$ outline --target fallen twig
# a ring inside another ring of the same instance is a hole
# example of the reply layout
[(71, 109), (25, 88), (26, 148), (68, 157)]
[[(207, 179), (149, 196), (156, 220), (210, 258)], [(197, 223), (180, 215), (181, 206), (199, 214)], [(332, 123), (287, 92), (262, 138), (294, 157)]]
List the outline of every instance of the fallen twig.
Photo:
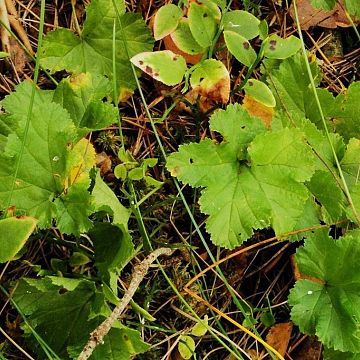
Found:
[(151, 264), (161, 255), (166, 255), (168, 256), (172, 254), (173, 250), (166, 248), (158, 248), (149, 255), (139, 264), (135, 266), (130, 284), (119, 304), (114, 309), (110, 316), (101, 323), (90, 335), (90, 339), (84, 347), (77, 360), (85, 360), (89, 358), (98, 344), (102, 344), (104, 338), (110, 330), (115, 321), (118, 319), (129, 303), (132, 299), (141, 282), (147, 273)]

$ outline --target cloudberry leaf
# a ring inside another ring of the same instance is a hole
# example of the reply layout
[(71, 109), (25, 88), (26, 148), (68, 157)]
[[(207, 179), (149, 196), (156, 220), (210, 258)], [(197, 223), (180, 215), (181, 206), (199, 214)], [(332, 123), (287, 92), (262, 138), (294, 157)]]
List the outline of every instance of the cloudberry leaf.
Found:
[[(133, 75), (129, 58), (141, 52), (152, 50), (153, 42), (150, 32), (139, 14), (125, 12), (124, 1), (114, 2), (110, 0), (92, 0), (86, 11), (86, 18), (82, 32), (79, 36), (67, 29), (59, 29), (47, 34), (44, 41), (43, 51), (40, 57), (42, 66), (53, 72), (64, 70), (77, 74), (87, 72), (105, 75), (112, 79), (113, 75), (113, 31), (115, 22), (115, 61), (118, 85), (120, 86), (120, 97), (124, 96), (135, 88), (136, 84)], [(113, 3), (117, 4), (120, 15), (120, 24)]]
[(54, 92), (53, 101), (58, 103), (69, 112), (71, 118), (78, 130), (79, 138), (91, 131), (98, 130), (106, 127), (113, 123), (117, 122), (118, 111), (113, 105), (108, 102), (103, 102), (103, 99), (107, 97), (112, 91), (111, 85), (109, 80), (103, 76), (89, 73), (82, 73), (78, 75), (74, 75), (61, 81)]
[(209, 215), (206, 226), (213, 242), (217, 245), (233, 248), (252, 236), (253, 230), (272, 226), (277, 234), (293, 230), (303, 212), (305, 204), (309, 196), (309, 192), (303, 183), (310, 179), (315, 169), (315, 161), (310, 148), (305, 142), (303, 133), (296, 129), (284, 129), (279, 131), (264, 133), (264, 128), (260, 120), (255, 118), (249, 123), (250, 116), (238, 104), (217, 113), (210, 119), (210, 125), (224, 136), (224, 141), (218, 145), (207, 138), (198, 144), (189, 144), (180, 146), (179, 151), (168, 158), (167, 168), (184, 183), (203, 188), (200, 200), (201, 211)]
[(360, 113), (360, 108), (358, 104), (359, 99), (360, 95), (360, 82), (353, 82), (349, 87), (344, 94), (341, 94), (336, 97), (335, 103), (332, 110), (329, 114), (334, 125), (336, 131), (347, 140), (353, 137), (356, 138), (360, 138), (360, 127), (359, 123)]
[(299, 327), (301, 331), (309, 334), (316, 335), (325, 346), (341, 351), (360, 352), (359, 324), (360, 320), (360, 275), (358, 269), (358, 261), (360, 254), (360, 235), (357, 230), (337, 240), (330, 238), (325, 234), (310, 240), (306, 240), (305, 245), (297, 251), (296, 258), (300, 272), (305, 275), (310, 276), (312, 280), (304, 279), (297, 281), (289, 296), (289, 302), (292, 307), (291, 315), (292, 319)]
[(74, 125), (67, 112), (57, 104), (53, 103), (48, 95), (36, 90), (34, 104), (30, 119), (28, 134), (25, 144), (23, 156), (20, 164), (12, 195), (13, 178), (15, 171), (15, 162), (21, 148), (27, 116), (27, 111), (29, 104), (32, 85), (28, 82), (24, 82), (17, 86), (16, 91), (4, 99), (2, 104), (10, 119), (16, 124), (15, 132), (8, 135), (4, 153), (0, 154), (2, 165), (0, 169), (0, 205), (2, 209), (8, 205), (15, 206), (18, 213), (32, 216), (38, 219), (40, 227), (47, 227), (51, 225), (52, 218), (55, 217), (56, 210), (53, 198), (62, 193), (65, 181), (68, 155), (68, 145), (72, 143), (76, 133)]

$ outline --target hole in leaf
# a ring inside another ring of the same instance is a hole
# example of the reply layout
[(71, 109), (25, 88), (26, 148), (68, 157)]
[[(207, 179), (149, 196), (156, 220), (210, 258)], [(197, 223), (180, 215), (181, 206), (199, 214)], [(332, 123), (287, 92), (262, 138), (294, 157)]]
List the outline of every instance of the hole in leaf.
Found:
[(247, 127), (244, 125), (240, 127), (242, 128), (240, 129), (245, 129)]
[(275, 46), (277, 44), (276, 40), (271, 40), (270, 43), (270, 45)]
[(194, 162), (192, 158), (189, 159), (190, 164), (193, 164)]
[(277, 48), (276, 47), (272, 45), (270, 45), (269, 49), (273, 51)]
[(150, 75), (152, 75), (153, 70), (152, 69), (150, 66), (146, 66), (145, 68), (145, 72), (149, 74)]
[(58, 291), (59, 294), (62, 295), (66, 293), (67, 292), (69, 291), (65, 288), (60, 288)]
[(139, 62), (140, 65), (143, 65), (144, 62), (141, 60)]
[(204, 18), (208, 17), (208, 15), (209, 14), (205, 13), (203, 15)]
[(129, 339), (129, 337), (125, 334), (123, 334), (123, 339), (126, 341), (130, 340)]
[(253, 82), (252, 81), (248, 81), (249, 86), (253, 86)]
[(199, 81), (202, 82), (204, 79), (204, 77), (200, 77)]
[(250, 48), (250, 44), (247, 42), (243, 42), (243, 45), (244, 49), (248, 50)]

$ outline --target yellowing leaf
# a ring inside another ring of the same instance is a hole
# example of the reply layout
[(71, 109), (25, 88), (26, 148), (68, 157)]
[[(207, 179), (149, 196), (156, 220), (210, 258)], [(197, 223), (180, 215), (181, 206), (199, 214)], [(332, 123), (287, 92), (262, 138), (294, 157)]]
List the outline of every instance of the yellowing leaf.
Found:
[(247, 110), (250, 115), (255, 116), (261, 119), (267, 128), (270, 128), (274, 110), (273, 109), (272, 107), (269, 107), (260, 103), (252, 97), (248, 95), (245, 95), (243, 102), (243, 107)]
[(92, 144), (86, 139), (82, 139), (77, 143), (71, 151), (69, 155), (69, 162), (68, 175), (66, 179), (64, 185), (66, 190), (70, 186), (76, 182), (76, 183), (89, 181), (89, 172), (96, 164), (96, 153), (94, 148)]
[(173, 4), (168, 4), (161, 7), (157, 12), (155, 16), (153, 30), (154, 28), (154, 36), (155, 40), (159, 40), (170, 34), (172, 32), (177, 28), (179, 21), (182, 16), (182, 12), (180, 8)]
[(195, 342), (191, 336), (183, 335), (182, 335), (180, 339), (180, 341), (178, 345), (178, 350), (183, 359), (185, 359), (186, 360), (191, 358), (195, 350)]
[(131, 58), (131, 62), (138, 67), (143, 71), (155, 79), (162, 82), (168, 86), (175, 85), (181, 82), (184, 75), (187, 69), (186, 63), (183, 57), (175, 54), (172, 51), (166, 50), (162, 51), (152, 52), (144, 52), (137, 55)]
[(193, 72), (190, 79), (190, 82), (192, 89), (187, 95), (188, 100), (194, 104), (196, 100), (199, 96), (201, 110), (205, 111), (212, 107), (217, 102), (224, 104), (228, 103), (230, 90), (230, 77), (228, 71), (222, 62), (214, 59), (209, 59), (202, 62)]
[(255, 79), (250, 79), (246, 84), (244, 87), (245, 93), (251, 96), (257, 100), (260, 103), (268, 107), (272, 108), (276, 106), (276, 101), (271, 91), (267, 85), (263, 82)]
[(207, 331), (208, 317), (209, 316), (205, 315), (203, 320), (200, 321), (196, 323), (194, 327), (192, 329), (191, 334), (195, 336), (200, 337), (206, 334)]
[(38, 220), (33, 217), (23, 216), (21, 217), (13, 217), (0, 220), (0, 262), (5, 262), (10, 260), (14, 258), (24, 245), (35, 228)]

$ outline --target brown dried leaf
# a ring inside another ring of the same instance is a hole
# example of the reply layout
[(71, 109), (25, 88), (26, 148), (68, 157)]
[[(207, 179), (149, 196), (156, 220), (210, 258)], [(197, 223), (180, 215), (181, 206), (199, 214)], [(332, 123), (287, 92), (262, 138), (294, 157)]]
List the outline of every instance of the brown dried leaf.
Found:
[[(338, 0), (333, 10), (329, 11), (325, 11), (320, 9), (314, 8), (311, 4), (311, 0), (297, 0), (297, 6), (301, 30), (307, 30), (311, 27), (316, 26), (327, 28), (346, 27), (352, 26), (348, 19), (344, 10), (344, 5), (343, 0)], [(294, 2), (290, 6), (290, 14), (295, 22)]]
[(15, 39), (11, 38), (10, 39), (10, 57), (14, 65), (15, 69), (18, 74), (18, 75), (22, 75), (24, 72), (25, 67), (29, 60), (29, 59), (22, 47), (21, 47)]
[(272, 326), (269, 331), (266, 337), (266, 342), (276, 350), (283, 356), (285, 355), (290, 339), (293, 326), (292, 322), (288, 322), (284, 323), (279, 323)]
[(111, 168), (112, 162), (110, 158), (105, 152), (100, 152), (102, 153), (96, 154), (96, 165), (99, 169), (100, 167), (100, 174), (102, 177), (107, 174), (111, 171)]
[(260, 103), (250, 96), (246, 95), (245, 95), (242, 106), (247, 110), (250, 115), (260, 118), (268, 129), (269, 128), (271, 127), (272, 118), (273, 114), (273, 108), (269, 107), (266, 106)]
[(322, 349), (322, 345), (315, 336), (308, 336), (296, 349), (291, 355), (293, 360), (304, 360), (302, 359), (311, 360), (317, 360), (321, 358)]

